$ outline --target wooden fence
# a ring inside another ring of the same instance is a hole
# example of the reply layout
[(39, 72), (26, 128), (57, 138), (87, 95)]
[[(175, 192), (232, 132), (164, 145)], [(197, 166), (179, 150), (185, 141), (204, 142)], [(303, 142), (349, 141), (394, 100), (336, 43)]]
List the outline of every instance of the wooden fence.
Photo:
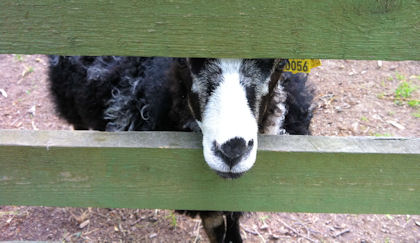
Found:
[[(198, 134), (150, 132), (115, 133), (60, 131), (21, 131), (1, 130), (0, 135), (0, 205), (82, 206), (148, 208), (313, 212), (356, 213), (395, 213), (420, 214), (420, 139), (343, 138), (295, 136), (261, 136), (257, 162), (251, 171), (238, 180), (223, 180), (213, 173), (204, 162)], [(163, 0), (152, 1), (74, 0), (1, 0), (0, 5), (0, 53), (87, 55), (109, 55), (219, 57), (257, 57), (410, 60), (420, 60), (419, 23), (420, 2), (416, 0), (292, 0), (288, 1), (264, 0), (211, 1)]]
[(420, 186), (420, 139), (374, 138), (349, 138), (300, 136), (261, 136), (257, 162), (253, 169), (238, 180), (223, 180), (209, 168), (203, 159), (200, 135), (192, 133), (130, 132), (115, 133), (71, 131), (25, 131), (3, 130), (0, 134), (0, 204), (89, 207), (112, 207), (225, 210), (368, 213), (419, 213), (420, 198), (419, 194)]

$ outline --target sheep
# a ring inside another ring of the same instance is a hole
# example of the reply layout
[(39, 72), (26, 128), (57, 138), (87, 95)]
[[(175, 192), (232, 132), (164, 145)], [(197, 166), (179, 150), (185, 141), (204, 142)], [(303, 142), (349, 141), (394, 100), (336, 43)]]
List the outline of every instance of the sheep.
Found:
[[(203, 132), (203, 151), (204, 159), (210, 168), (223, 178), (233, 179), (239, 177), (252, 167), (256, 159), (256, 153), (258, 145), (257, 134), (309, 134), (309, 126), (312, 115), (313, 90), (306, 84), (308, 74), (294, 74), (282, 71), (287, 61), (286, 59), (243, 59), (132, 57), (108, 56), (99, 57), (79, 56), (49, 56), (50, 88), (58, 114), (79, 130), (92, 129), (102, 131), (181, 131)], [(206, 233), (211, 242), (242, 242), (239, 225), (240, 212), (188, 211), (177, 211), (193, 217), (200, 215)]]

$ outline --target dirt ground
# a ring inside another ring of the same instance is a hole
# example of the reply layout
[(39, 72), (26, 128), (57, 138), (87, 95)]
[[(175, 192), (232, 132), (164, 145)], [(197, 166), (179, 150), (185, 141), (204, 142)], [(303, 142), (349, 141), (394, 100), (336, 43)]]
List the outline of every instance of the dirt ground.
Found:
[[(323, 60), (323, 65), (313, 70), (311, 74), (311, 82), (316, 89), (315, 114), (312, 124), (312, 134), (317, 135), (340, 136), (383, 136), (420, 137), (420, 62), (411, 61), (399, 62)], [(51, 240), (77, 242), (208, 242), (199, 220), (179, 215), (167, 210), (73, 208), (0, 206), (0, 240)], [(278, 213), (254, 213), (246, 213), (242, 220), (242, 235), (246, 242), (420, 242), (420, 215), (362, 215), (340, 214)], [(49, 130), (72, 129), (70, 125), (56, 117), (47, 89), (47, 63), (46, 56), (0, 55), (0, 129), (31, 129)]]

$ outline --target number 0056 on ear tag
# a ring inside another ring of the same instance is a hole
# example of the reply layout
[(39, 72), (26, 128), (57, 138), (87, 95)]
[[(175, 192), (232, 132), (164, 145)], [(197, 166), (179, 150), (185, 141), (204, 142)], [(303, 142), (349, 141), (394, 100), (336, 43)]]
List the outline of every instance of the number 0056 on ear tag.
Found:
[(283, 70), (283, 71), (292, 72), (293, 74), (300, 73), (308, 73), (312, 70), (311, 69), (316, 67), (321, 66), (321, 60), (319, 59), (289, 59), (289, 61), (285, 66)]

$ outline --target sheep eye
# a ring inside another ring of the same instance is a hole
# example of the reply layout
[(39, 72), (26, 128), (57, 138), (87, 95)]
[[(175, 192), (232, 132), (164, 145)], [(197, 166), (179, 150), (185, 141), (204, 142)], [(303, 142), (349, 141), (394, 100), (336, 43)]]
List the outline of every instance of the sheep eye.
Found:
[(192, 73), (197, 75), (198, 74), (203, 70), (206, 65), (207, 61), (207, 59), (203, 58), (190, 58), (189, 60), (191, 71)]

